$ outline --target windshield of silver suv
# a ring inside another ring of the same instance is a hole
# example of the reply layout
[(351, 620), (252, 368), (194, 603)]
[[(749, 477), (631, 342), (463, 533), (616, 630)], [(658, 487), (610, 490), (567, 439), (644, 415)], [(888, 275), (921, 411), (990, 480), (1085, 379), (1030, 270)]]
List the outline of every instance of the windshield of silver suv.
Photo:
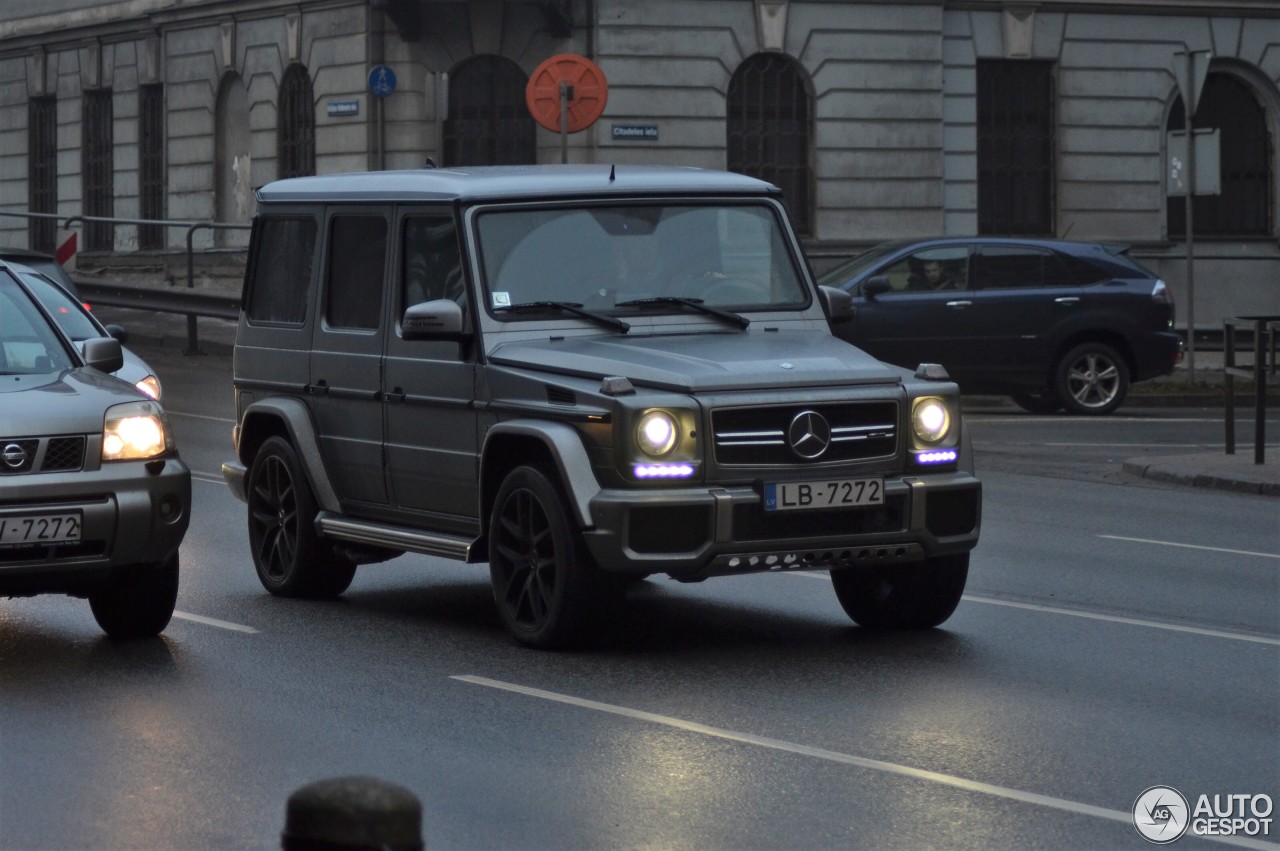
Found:
[(585, 308), (595, 313), (686, 312), (691, 305), (722, 306), (739, 310), (805, 308), (809, 299), (772, 208), (764, 205), (742, 204), (623, 205), (564, 208), (496, 208), (478, 213), (476, 220), (488, 309), (501, 319), (545, 318), (545, 311)]

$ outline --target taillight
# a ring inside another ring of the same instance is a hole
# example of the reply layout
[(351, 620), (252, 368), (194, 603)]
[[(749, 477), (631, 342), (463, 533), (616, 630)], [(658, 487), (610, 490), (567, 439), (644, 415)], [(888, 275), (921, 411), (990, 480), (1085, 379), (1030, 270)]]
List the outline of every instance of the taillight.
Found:
[(1154, 301), (1167, 304), (1171, 306), (1174, 304), (1173, 293), (1162, 279), (1157, 279), (1154, 284), (1153, 289), (1151, 294)]

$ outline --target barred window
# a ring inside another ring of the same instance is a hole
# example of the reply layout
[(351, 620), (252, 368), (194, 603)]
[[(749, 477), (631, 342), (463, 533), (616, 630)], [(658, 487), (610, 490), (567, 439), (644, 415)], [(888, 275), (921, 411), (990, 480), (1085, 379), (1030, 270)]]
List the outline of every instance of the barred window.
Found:
[[(165, 139), (164, 127), (165, 115), (163, 86), (159, 84), (142, 85), (139, 90), (139, 174), (140, 216), (144, 219), (163, 219), (165, 215), (166, 186), (164, 149)], [(138, 244), (141, 249), (163, 249), (166, 242), (164, 225), (140, 225), (138, 229)]]
[(1051, 235), (1053, 231), (1054, 151), (1054, 95), (1053, 64), (1049, 62), (1008, 60), (978, 60), (977, 69), (978, 227), (981, 234)]
[[(84, 212), (86, 216), (109, 217), (114, 216), (113, 109), (111, 89), (88, 90), (83, 93), (83, 114), (82, 169)], [(109, 251), (114, 248), (114, 227), (111, 223), (89, 221), (84, 224), (86, 250)]]
[(535, 125), (524, 100), (528, 78), (516, 63), (501, 56), (483, 55), (464, 60), (450, 76), (448, 96), (448, 117), (444, 123), (443, 158), (444, 165), (506, 165), (531, 164), (536, 161)]
[[(1271, 235), (1272, 229), (1272, 163), (1274, 155), (1265, 110), (1246, 83), (1230, 74), (1210, 73), (1206, 79), (1193, 122), (1195, 128), (1219, 128), (1221, 195), (1196, 195), (1193, 204), (1193, 227), (1196, 236), (1242, 237)], [(1185, 196), (1169, 196), (1167, 226), (1170, 237), (1185, 238)], [(1180, 96), (1171, 109), (1167, 124), (1168, 131), (1182, 131), (1185, 126), (1185, 109)]]
[[(56, 99), (50, 96), (32, 98), (29, 104), (28, 129), (28, 207), (31, 212), (52, 214), (57, 212), (57, 128)], [(56, 219), (33, 218), (29, 220), (28, 229), (29, 243), (32, 249), (51, 253), (56, 249)]]
[(287, 68), (281, 81), (278, 125), (277, 130), (278, 176), (282, 178), (310, 175), (315, 174), (315, 106), (312, 83), (305, 66), (299, 63), (293, 63)]
[(727, 98), (727, 170), (767, 180), (781, 188), (797, 231), (806, 235), (812, 233), (812, 169), (810, 163), (813, 107), (807, 75), (795, 60), (781, 54), (764, 53), (751, 56), (739, 66), (730, 80)]

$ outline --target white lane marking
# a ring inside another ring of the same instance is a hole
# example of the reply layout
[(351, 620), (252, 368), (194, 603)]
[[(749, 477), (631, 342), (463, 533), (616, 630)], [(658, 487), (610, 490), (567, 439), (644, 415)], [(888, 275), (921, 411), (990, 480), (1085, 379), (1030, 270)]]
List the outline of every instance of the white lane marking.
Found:
[(1149, 544), (1223, 553), (1275, 559), (1280, 559), (1280, 554), (1241, 550), (1148, 539), (1137, 538), (1103, 534), (1097, 536), (1104, 539)]
[(216, 422), (235, 424), (236, 419), (214, 416), (188, 413), (166, 409), (166, 415), (205, 420)]
[(256, 634), (260, 631), (251, 627), (207, 617), (175, 610), (172, 617), (214, 627), (251, 634)]
[[(472, 675), (453, 675), (451, 679), (656, 724), (720, 739), (742, 743), (934, 783), (964, 790), (1055, 809), (1075, 814), (1132, 824), (1132, 813), (1114, 810), (1046, 795), (1019, 790), (942, 773), (726, 729), (629, 708)], [(1233, 845), (1277, 851), (1280, 845), (1232, 837), (1201, 837)]]
[(225, 479), (220, 475), (211, 474), (207, 473), (192, 471), (192, 480), (221, 485), (226, 485)]
[[(1280, 646), (1280, 639), (1162, 622), (1069, 609), (1038, 604), (996, 599), (966, 594), (962, 597), (962, 601), (1008, 607), (1040, 612), (1163, 630), (1188, 633), (1211, 637)], [(793, 571), (783, 575), (829, 580), (829, 574), (800, 571)]]

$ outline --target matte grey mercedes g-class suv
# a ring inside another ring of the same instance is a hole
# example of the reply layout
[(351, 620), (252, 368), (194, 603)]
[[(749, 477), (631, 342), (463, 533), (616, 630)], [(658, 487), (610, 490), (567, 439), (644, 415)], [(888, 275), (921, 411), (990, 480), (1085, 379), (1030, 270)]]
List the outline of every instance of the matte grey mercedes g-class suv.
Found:
[(251, 554), (263, 586), (281, 596), (336, 596), (348, 588), (357, 565), (411, 552), (489, 564), (497, 611), (515, 639), (531, 646), (558, 646), (585, 637), (630, 581), (660, 572), (684, 581), (756, 571), (829, 570), (839, 602), (855, 622), (870, 627), (928, 628), (947, 620), (961, 597), (979, 531), (980, 495), (956, 387), (936, 364), (909, 371), (884, 364), (831, 335), (828, 324), (852, 313), (848, 294), (815, 286), (777, 188), (741, 175), (695, 169), (604, 165), (428, 169), (285, 179), (260, 188), (234, 355), (236, 459), (223, 467), (230, 488), (246, 503)]

